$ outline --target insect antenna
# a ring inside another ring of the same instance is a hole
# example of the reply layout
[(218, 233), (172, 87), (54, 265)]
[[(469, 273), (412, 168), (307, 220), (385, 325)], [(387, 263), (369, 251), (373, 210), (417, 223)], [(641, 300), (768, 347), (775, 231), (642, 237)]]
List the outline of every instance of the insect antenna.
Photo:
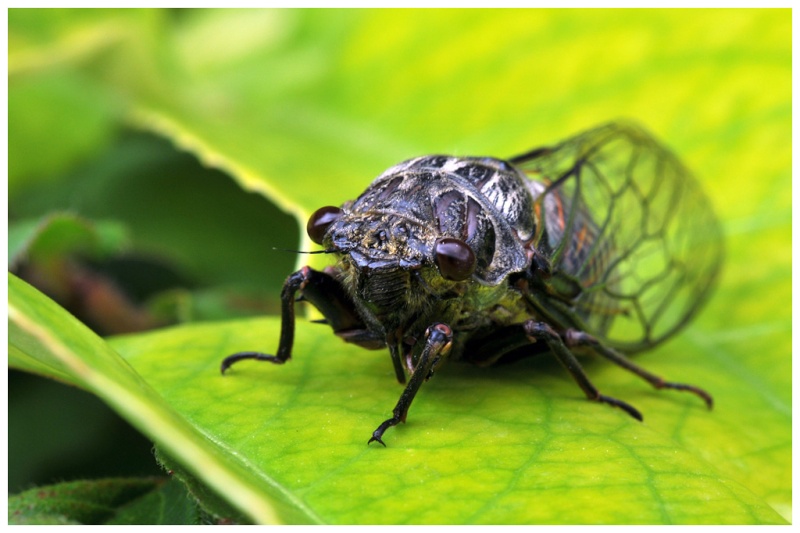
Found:
[(306, 251), (286, 249), (281, 248), (273, 247), (273, 250), (291, 253), (302, 254), (328, 254), (338, 252), (335, 248), (313, 251)]

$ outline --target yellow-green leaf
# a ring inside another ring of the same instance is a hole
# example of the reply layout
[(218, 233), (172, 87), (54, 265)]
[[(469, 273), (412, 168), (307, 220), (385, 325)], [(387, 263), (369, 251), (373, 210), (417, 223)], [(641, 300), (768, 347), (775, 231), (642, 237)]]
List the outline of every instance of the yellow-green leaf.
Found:
[[(770, 418), (765, 401), (742, 380), (719, 375), (714, 357), (691, 364), (706, 350), (719, 350), (724, 342), (693, 342), (698, 331), (639, 361), (655, 371), (701, 383), (713, 391), (720, 407), (710, 413), (696, 397), (654, 391), (632, 375), (608, 364), (588, 362), (587, 370), (602, 389), (637, 405), (646, 415), (641, 424), (620, 411), (586, 401), (582, 393), (559, 366), (545, 357), (491, 370), (451, 364), (424, 385), (410, 411), (408, 422), (386, 433), (387, 448), (365, 444), (376, 426), (388, 417), (402, 389), (395, 380), (388, 355), (344, 345), (323, 326), (301, 322), (294, 359), (283, 366), (255, 362), (238, 364), (221, 377), (218, 370), (223, 355), (245, 349), (272, 349), (278, 336), (279, 320), (267, 319), (215, 326), (199, 325), (115, 340), (114, 345), (177, 411), (257, 471), (269, 472), (276, 484), (329, 523), (781, 523), (781, 517), (760, 497), (746, 487), (756, 481), (730, 459), (756, 453), (756, 462), (767, 464), (773, 452), (763, 455), (745, 428), (767, 415), (778, 428), (786, 422), (779, 413)], [(759, 402), (758, 410), (744, 411), (745, 402)], [(788, 445), (787, 435), (776, 434), (779, 446)]]
[[(246, 484), (252, 474), (272, 505), (297, 511), (278, 514), (282, 520), (348, 523), (780, 523), (791, 518), (791, 14), (790, 10), (345, 10), (191, 11), (175, 22), (160, 11), (130, 17), (138, 31), (122, 35), (111, 70), (95, 69), (99, 81), (126, 98), (129, 123), (159, 132), (211, 165), (225, 170), (244, 187), (264, 193), (303, 223), (313, 209), (356, 197), (373, 177), (397, 161), (427, 153), (506, 156), (571, 135), (621, 115), (641, 121), (676, 151), (700, 177), (722, 220), (729, 252), (718, 291), (698, 320), (674, 340), (636, 359), (638, 363), (667, 378), (699, 384), (713, 393), (717, 407), (709, 413), (691, 396), (652, 391), (636, 377), (605, 363), (586, 362), (587, 370), (601, 390), (635, 404), (646, 416), (642, 425), (618, 411), (588, 402), (560, 368), (545, 358), (487, 371), (452, 364), (426, 383), (410, 411), (408, 424), (386, 433), (387, 450), (364, 444), (377, 424), (387, 418), (400, 392), (386, 354), (345, 346), (324, 327), (300, 322), (294, 361), (283, 367), (243, 362), (222, 378), (217, 369), (222, 356), (242, 349), (274, 350), (278, 319), (186, 327), (114, 340), (114, 347), (176, 418), (216, 446)], [(73, 324), (37, 316), (12, 327), (11, 362), (82, 383), (72, 368), (37, 348), (39, 335), (60, 337), (84, 330)], [(160, 443), (172, 428), (143, 425), (141, 415), (98, 388), (97, 393)], [(168, 450), (210, 484), (212, 476), (177, 447)], [(247, 508), (234, 491), (218, 489), (231, 501)], [(33, 294), (19, 292), (21, 300), (41, 301)], [(109, 353), (96, 339), (90, 349)]]
[(191, 472), (202, 476), (209, 485), (230, 497), (242, 512), (261, 522), (273, 522), (287, 520), (314, 521), (315, 517), (287, 500), (279, 500), (269, 495), (276, 490), (268, 477), (248, 469), (229, 451), (224, 451), (196, 425), (191, 424), (169, 404), (104, 341), (50, 300), (30, 286), (9, 273), (9, 361), (12, 366), (62, 378), (96, 394), (140, 430), (183, 462)]

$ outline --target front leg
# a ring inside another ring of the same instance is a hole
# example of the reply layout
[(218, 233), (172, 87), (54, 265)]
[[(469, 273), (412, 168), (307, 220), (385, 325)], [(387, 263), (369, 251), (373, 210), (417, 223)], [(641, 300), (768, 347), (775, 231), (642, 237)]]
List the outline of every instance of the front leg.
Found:
[(383, 422), (374, 432), (368, 443), (376, 441), (385, 446), (381, 438), (384, 433), (388, 428), (406, 420), (408, 410), (423, 381), (427, 380), (439, 364), (442, 357), (448, 353), (451, 347), (453, 335), (451, 328), (444, 323), (437, 323), (427, 328), (425, 333), (424, 346), (418, 362), (393, 412), (393, 417)]
[(296, 293), (306, 284), (313, 270), (306, 266), (290, 275), (285, 282), (281, 294), (281, 332), (276, 356), (258, 352), (239, 352), (226, 357), (222, 362), (220, 370), (224, 374), (227, 369), (236, 362), (247, 359), (252, 359), (280, 364), (284, 363), (290, 358), (294, 339), (295, 319), (294, 305)]
[(242, 360), (251, 359), (281, 364), (285, 363), (291, 356), (294, 339), (295, 323), (295, 315), (294, 306), (296, 301), (303, 300), (307, 301), (319, 309), (334, 332), (345, 340), (372, 349), (382, 348), (385, 344), (384, 340), (368, 329), (358, 315), (352, 302), (337, 279), (327, 273), (316, 271), (305, 265), (286, 279), (281, 294), (281, 330), (278, 348), (275, 355), (249, 351), (236, 353), (227, 357), (222, 361), (221, 368), (222, 374), (234, 363)]

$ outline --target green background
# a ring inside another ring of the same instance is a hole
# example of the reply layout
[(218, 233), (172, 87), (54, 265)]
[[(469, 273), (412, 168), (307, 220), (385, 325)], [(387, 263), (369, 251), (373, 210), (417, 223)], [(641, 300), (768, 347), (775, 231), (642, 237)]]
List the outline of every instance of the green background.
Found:
[[(791, 519), (791, 12), (787, 10), (90, 10), (10, 10), (9, 15), (9, 237), (10, 267), (63, 254), (55, 242), (85, 242), (93, 254), (135, 254), (165, 262), (183, 278), (174, 319), (197, 322), (152, 333), (127, 335), (105, 343), (13, 277), (9, 282), (11, 366), (58, 378), (95, 393), (152, 440), (208, 508), (226, 514), (192, 482), (199, 478), (252, 521), (346, 523), (778, 523)], [(400, 392), (385, 354), (344, 346), (323, 327), (299, 323), (296, 356), (286, 367), (242, 364), (223, 379), (216, 372), (221, 355), (244, 349), (273, 350), (279, 322), (275, 317), (211, 323), (211, 319), (268, 312), (296, 257), (270, 248), (311, 248), (300, 228), (314, 208), (354, 198), (380, 171), (405, 158), (435, 152), (506, 157), (622, 116), (638, 120), (667, 143), (698, 176), (718, 213), (726, 236), (727, 257), (719, 288), (700, 318), (673, 340), (637, 358), (642, 366), (672, 379), (697, 383), (715, 394), (716, 408), (709, 413), (690, 396), (653, 391), (635, 377), (601, 362), (586, 362), (587, 372), (603, 391), (631, 402), (645, 414), (645, 424), (586, 400), (558, 366), (545, 359), (487, 371), (451, 365), (422, 388), (405, 425), (386, 433), (387, 450), (363, 445), (376, 424), (387, 417)], [(90, 227), (48, 226), (42, 217), (67, 210)], [(248, 305), (232, 306), (230, 293)], [(27, 430), (11, 430), (11, 443)]]

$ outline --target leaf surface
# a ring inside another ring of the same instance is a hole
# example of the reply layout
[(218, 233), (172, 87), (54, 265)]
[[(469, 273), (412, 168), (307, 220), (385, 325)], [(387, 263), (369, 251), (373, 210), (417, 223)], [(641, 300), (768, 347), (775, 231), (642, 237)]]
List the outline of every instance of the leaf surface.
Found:
[(140, 430), (182, 460), (194, 473), (201, 469), (207, 483), (219, 492), (228, 494), (254, 518), (263, 522), (286, 520), (310, 521), (294, 504), (285, 509), (279, 501), (267, 495), (273, 491), (268, 479), (244, 468), (229, 455), (222, 454), (216, 445), (194, 425), (190, 424), (161, 398), (160, 394), (112, 350), (109, 345), (53, 302), (24, 282), (9, 273), (9, 362), (13, 367), (25, 369), (71, 382), (96, 394)]
[(692, 356), (692, 343), (675, 341), (668, 353), (670, 364), (658, 366), (656, 357), (646, 359), (653, 370), (692, 368), (692, 380), (711, 387), (723, 408), (710, 413), (692, 396), (654, 392), (622, 370), (600, 363), (587, 365), (591, 376), (604, 390), (626, 398), (644, 411), (647, 422), (640, 424), (619, 411), (588, 402), (563, 371), (549, 360), (532, 360), (490, 370), (450, 364), (423, 387), (410, 412), (408, 422), (386, 433), (387, 449), (365, 445), (372, 431), (389, 414), (400, 393), (387, 355), (343, 345), (323, 327), (301, 322), (295, 359), (281, 367), (255, 362), (238, 364), (223, 377), (217, 371), (221, 355), (276, 340), (279, 321), (268, 319), (230, 325), (185, 327), (156, 334), (115, 340), (114, 345), (185, 416), (254, 468), (272, 473), (278, 485), (313, 509), (324, 522), (347, 523), (729, 523), (782, 522), (779, 516), (740, 483), (747, 479), (720, 460), (743, 440), (741, 414), (735, 402), (736, 388), (721, 389), (712, 364), (681, 363)]
[[(400, 160), (427, 153), (506, 156), (554, 142), (621, 115), (637, 119), (667, 143), (699, 175), (723, 222), (728, 255), (719, 290), (699, 319), (674, 340), (636, 359), (639, 364), (669, 379), (699, 384), (715, 395), (715, 411), (707, 412), (692, 396), (653, 391), (636, 377), (602, 362), (587, 361), (587, 372), (602, 391), (632, 403), (646, 415), (642, 425), (618, 411), (588, 402), (558, 366), (543, 358), (487, 371), (450, 364), (424, 385), (409, 414), (408, 424), (387, 431), (387, 450), (364, 444), (376, 425), (388, 417), (400, 393), (386, 354), (345, 346), (324, 327), (300, 323), (294, 360), (283, 367), (243, 362), (223, 378), (217, 373), (220, 357), (239, 350), (273, 350), (277, 341), (278, 319), (189, 326), (113, 340), (114, 351), (124, 355), (149, 392), (145, 396), (181, 419), (153, 429), (135, 413), (40, 345), (41, 336), (86, 335), (76, 324), (33, 314), (12, 315), (11, 363), (90, 387), (158, 442), (170, 442), (171, 423), (203, 435), (245, 483), (255, 476), (266, 500), (297, 512), (278, 513), (281, 520), (344, 523), (780, 523), (791, 519), (791, 220), (791, 11), (743, 10), (261, 11), (211, 11), (186, 16), (168, 35), (158, 32), (166, 23), (151, 12), (136, 17), (137, 28), (153, 38), (122, 53), (128, 74), (102, 75), (100, 83), (128, 96), (128, 123), (160, 133), (247, 188), (264, 194), (303, 223), (313, 209), (355, 198), (373, 177)], [(214, 483), (208, 471), (174, 445), (170, 450), (208, 483)], [(218, 490), (259, 522), (268, 520), (229, 490)], [(88, 353), (113, 353), (97, 338), (87, 345)], [(88, 367), (101, 375), (118, 370), (89, 359)], [(19, 290), (18, 302), (40, 302), (39, 296)], [(217, 36), (237, 34), (237, 45), (223, 46)], [(22, 63), (10, 53), (10, 64), (41, 68), (41, 63)]]

